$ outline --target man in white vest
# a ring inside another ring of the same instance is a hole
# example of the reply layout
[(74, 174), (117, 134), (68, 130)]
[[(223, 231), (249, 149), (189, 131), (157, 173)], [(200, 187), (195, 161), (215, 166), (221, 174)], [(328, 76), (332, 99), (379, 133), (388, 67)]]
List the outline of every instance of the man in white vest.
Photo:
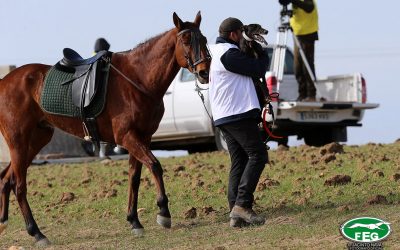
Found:
[(262, 140), (258, 126), (260, 119), (260, 107), (252, 77), (260, 78), (265, 75), (269, 62), (267, 54), (262, 55), (257, 59), (249, 57), (239, 49), (239, 43), (242, 36), (241, 28), (243, 24), (239, 19), (230, 17), (224, 20), (219, 27), (219, 37), (217, 38), (210, 69), (209, 97), (214, 123), (222, 132), (227, 143), (231, 161), (231, 167), (229, 177), (228, 200), (231, 211), (230, 216), (230, 226), (237, 227), (250, 224), (255, 225), (265, 224), (265, 219), (261, 216), (256, 214), (252, 208), (254, 201), (254, 192), (262, 172), (268, 160), (267, 150)]

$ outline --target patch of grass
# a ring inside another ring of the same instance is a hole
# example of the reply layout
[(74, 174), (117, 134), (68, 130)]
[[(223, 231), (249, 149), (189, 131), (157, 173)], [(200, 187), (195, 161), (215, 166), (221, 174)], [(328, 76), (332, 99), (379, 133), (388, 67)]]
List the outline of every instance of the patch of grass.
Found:
[[(276, 248), (309, 249), (343, 249), (347, 242), (339, 233), (339, 226), (345, 221), (354, 217), (367, 216), (377, 217), (392, 223), (392, 234), (384, 243), (385, 247), (400, 248), (400, 231), (398, 227), (400, 193), (396, 174), (400, 174), (400, 143), (383, 145), (371, 144), (360, 146), (344, 146), (344, 153), (335, 155), (335, 160), (324, 162), (322, 148), (301, 146), (292, 148), (288, 151), (270, 151), (271, 163), (266, 166), (256, 193), (256, 211), (263, 213), (267, 218), (267, 225), (239, 229), (228, 228), (228, 209), (226, 197), (227, 181), (230, 163), (228, 153), (220, 152), (197, 154), (181, 157), (161, 158), (173, 222), (173, 229), (166, 230), (157, 225), (155, 218), (158, 211), (156, 204), (156, 190), (149, 172), (144, 168), (142, 172), (142, 180), (139, 197), (140, 219), (146, 230), (145, 237), (138, 238), (131, 234), (129, 224), (126, 219), (128, 175), (128, 161), (109, 162), (105, 164), (98, 162), (68, 165), (32, 166), (28, 172), (28, 199), (38, 225), (53, 244), (51, 249), (198, 249), (269, 249)], [(13, 245), (28, 249), (33, 247), (34, 239), (28, 235), (14, 195), (11, 196), (9, 227), (0, 237), (0, 249), (6, 249)], [(349, 175), (352, 181), (342, 185), (325, 185), (325, 180), (338, 175)], [(184, 213), (193, 207), (197, 209), (197, 218), (187, 220)], [(74, 200), (61, 202), (63, 193), (74, 193)], [(206, 214), (205, 209), (211, 207), (216, 211)], [(376, 199), (377, 195), (385, 196), (383, 200)]]

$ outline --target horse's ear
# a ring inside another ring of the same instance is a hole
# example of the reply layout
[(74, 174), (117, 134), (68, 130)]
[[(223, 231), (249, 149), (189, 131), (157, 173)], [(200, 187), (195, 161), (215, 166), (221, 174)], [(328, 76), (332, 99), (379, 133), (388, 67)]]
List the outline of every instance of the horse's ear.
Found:
[(199, 10), (195, 18), (194, 23), (195, 24), (199, 27), (200, 27), (201, 20), (202, 18), (201, 17), (201, 13)]
[(173, 19), (175, 26), (179, 29), (177, 30), (181, 30), (183, 26), (183, 22), (174, 11), (173, 15)]

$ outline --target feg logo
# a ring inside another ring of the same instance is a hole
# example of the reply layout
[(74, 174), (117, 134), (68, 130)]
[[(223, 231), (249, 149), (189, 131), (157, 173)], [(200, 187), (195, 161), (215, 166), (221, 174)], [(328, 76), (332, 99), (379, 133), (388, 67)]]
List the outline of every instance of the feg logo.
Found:
[(390, 223), (389, 223), (377, 218), (367, 217), (358, 217), (360, 218), (355, 218), (348, 221), (343, 224), (340, 228), (341, 234), (346, 238), (352, 241), (361, 242), (377, 242), (382, 240), (389, 236), (391, 232)]

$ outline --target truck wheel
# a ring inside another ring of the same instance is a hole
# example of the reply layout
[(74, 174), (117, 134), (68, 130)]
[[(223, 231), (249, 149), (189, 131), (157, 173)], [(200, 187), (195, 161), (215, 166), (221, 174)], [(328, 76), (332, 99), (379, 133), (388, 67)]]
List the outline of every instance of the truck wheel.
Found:
[(221, 151), (228, 151), (228, 147), (226, 142), (223, 136), (222, 131), (218, 128), (216, 128), (215, 131), (215, 142), (218, 150)]
[(306, 145), (311, 146), (320, 147), (330, 143), (334, 141), (333, 136), (332, 130), (328, 128), (317, 128), (311, 132), (309, 132), (304, 136), (304, 140)]

